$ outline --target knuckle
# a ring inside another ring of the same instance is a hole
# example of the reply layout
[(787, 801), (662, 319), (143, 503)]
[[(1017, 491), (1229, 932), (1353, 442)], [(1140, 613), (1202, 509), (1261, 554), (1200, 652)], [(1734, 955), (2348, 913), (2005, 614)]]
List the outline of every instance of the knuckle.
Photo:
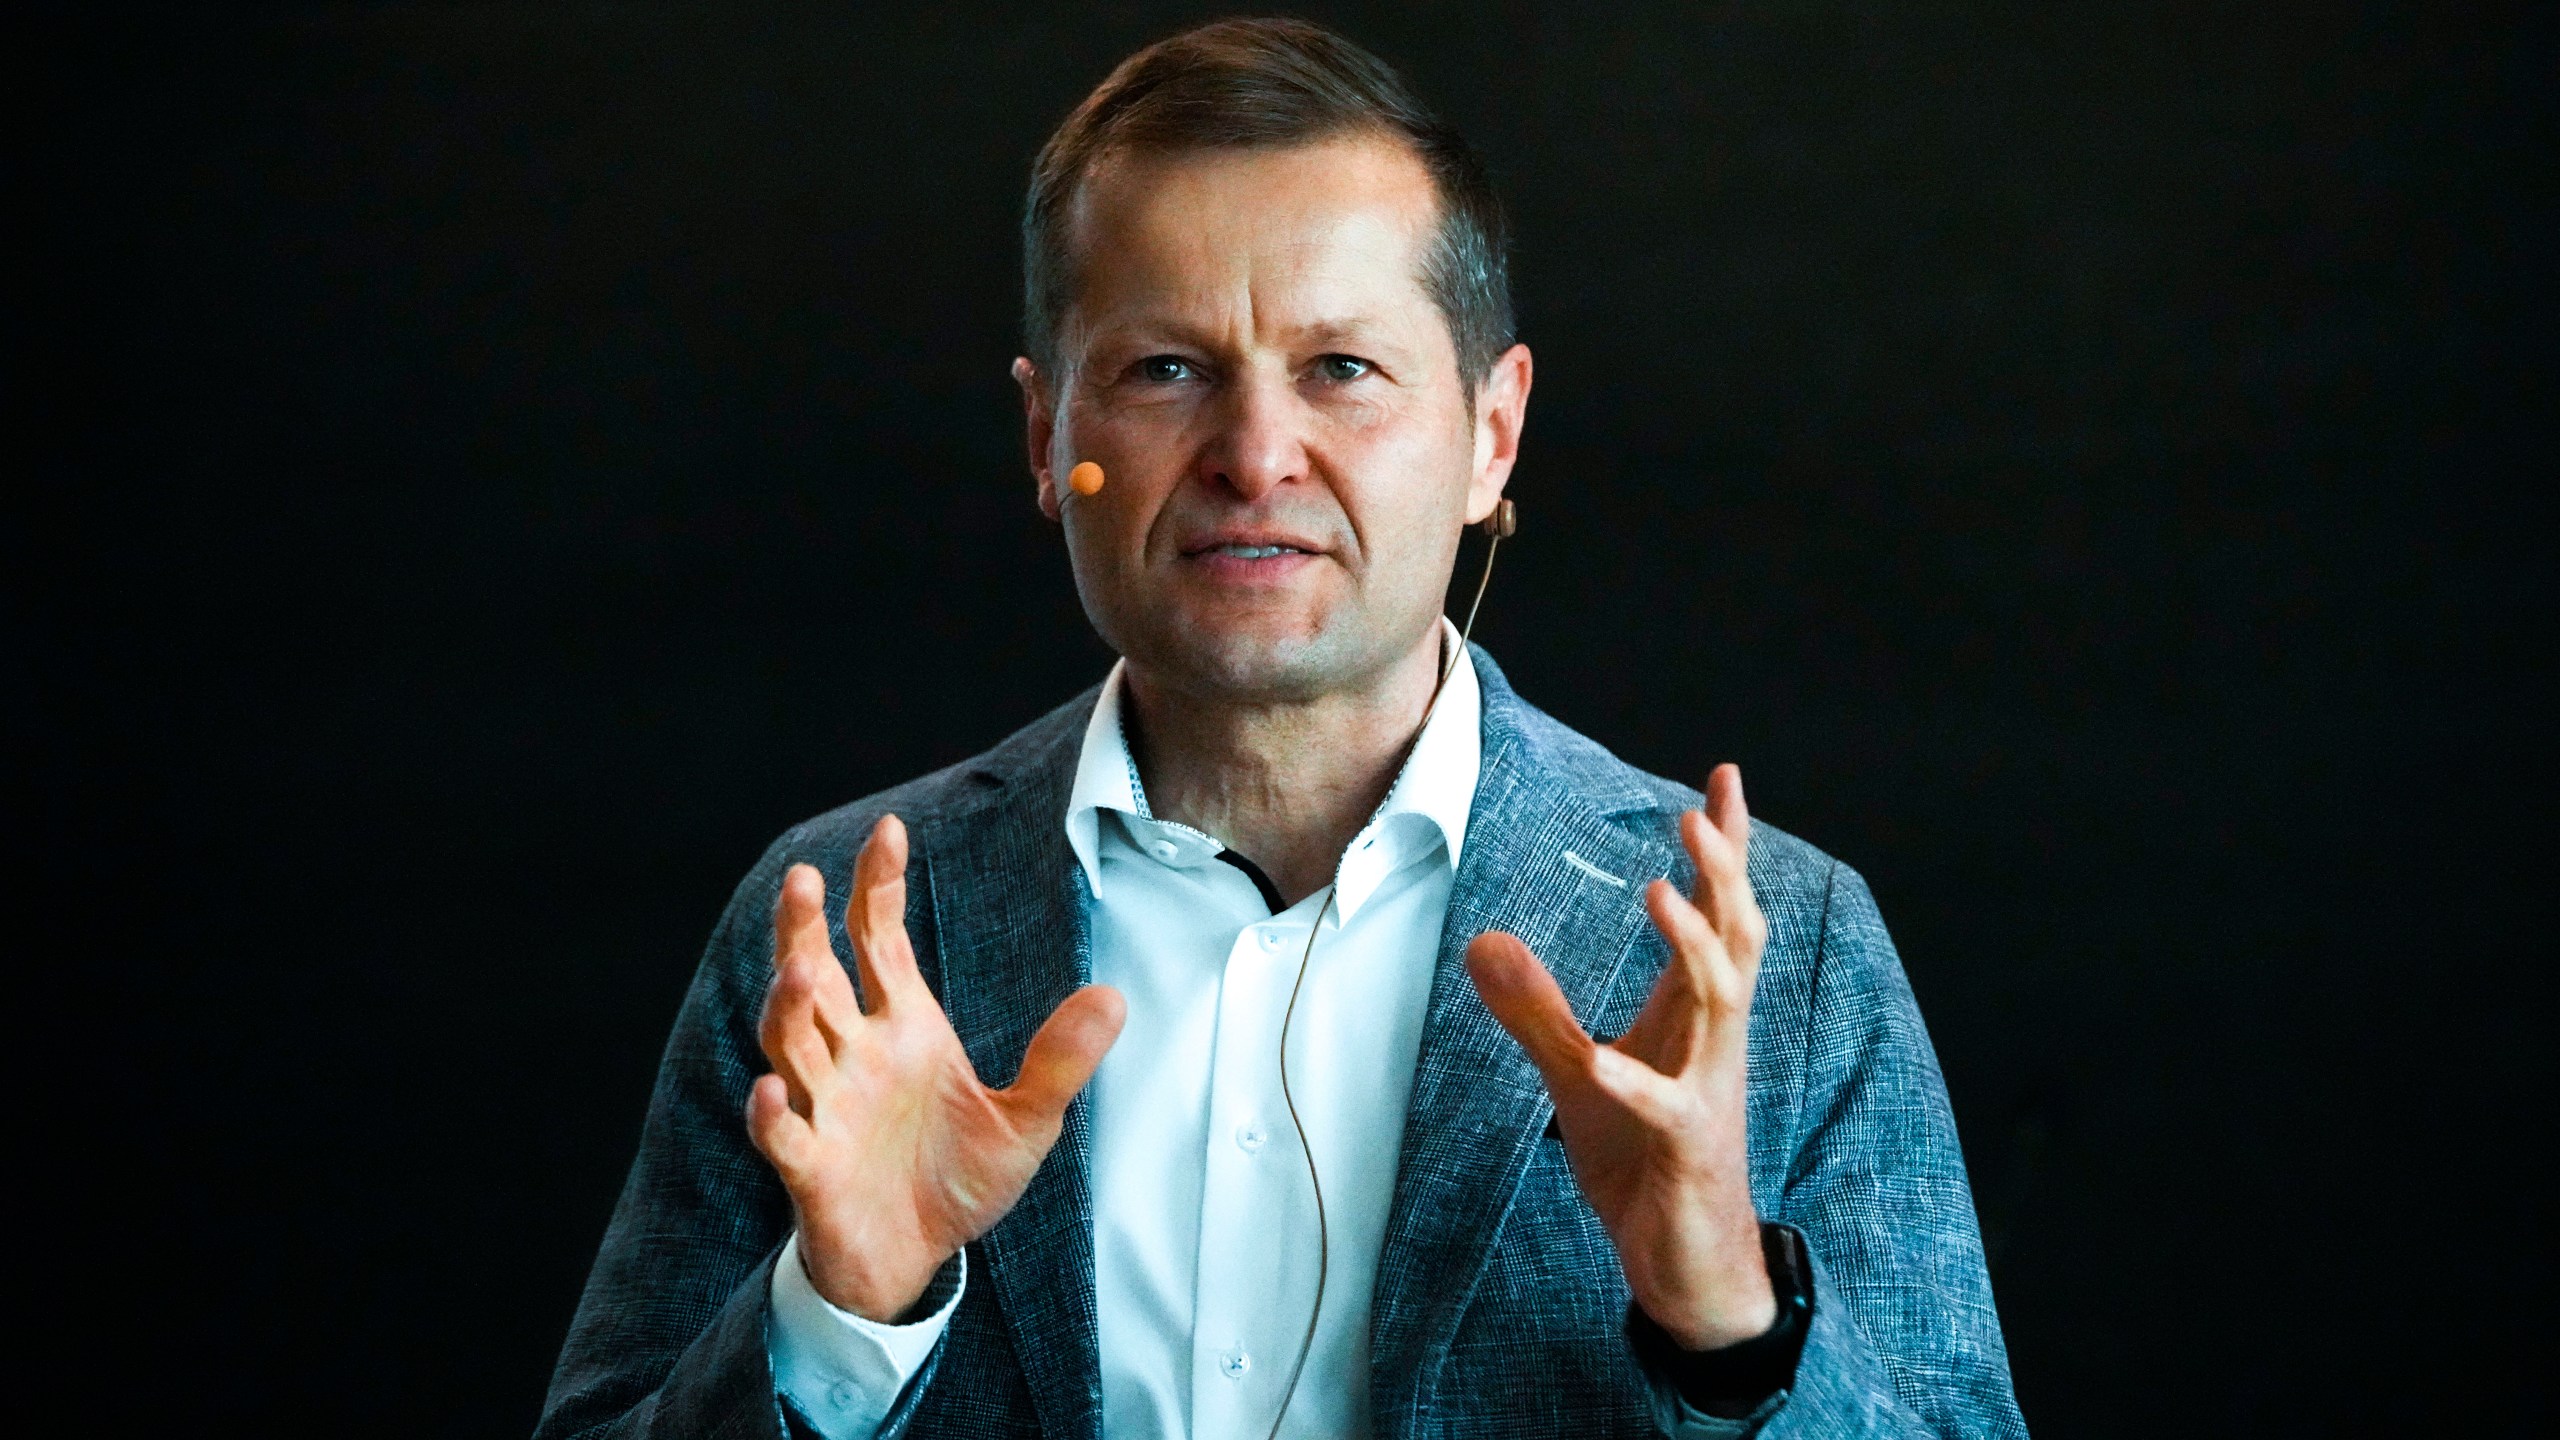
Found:
[(1714, 978), (1714, 998), (1719, 1008), (1726, 1011), (1738, 1010), (1747, 1007), (1751, 994), (1750, 985), (1738, 971), (1728, 967)]
[(795, 957), (786, 957), (777, 967), (770, 989), (767, 1009), (769, 1014), (783, 1007), (803, 1002), (812, 990), (809, 968)]
[(1674, 943), (1686, 953), (1693, 954), (1699, 952), (1712, 943), (1714, 932), (1704, 913), (1694, 904), (1682, 900), (1667, 907)]

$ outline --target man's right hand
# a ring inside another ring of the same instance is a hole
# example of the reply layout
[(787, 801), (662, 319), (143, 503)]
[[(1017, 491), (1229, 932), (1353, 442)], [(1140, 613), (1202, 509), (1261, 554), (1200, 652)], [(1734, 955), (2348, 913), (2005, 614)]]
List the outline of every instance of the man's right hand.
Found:
[(947, 1258), (991, 1227), (1015, 1204), (1061, 1131), (1065, 1111), (1123, 1027), (1126, 1001), (1108, 986), (1087, 986), (1064, 1000), (1033, 1037), (1014, 1085), (998, 1091), (984, 1086), (917, 966), (905, 925), (907, 841), (901, 821), (884, 815), (860, 852), (845, 921), (862, 981), (860, 1000), (831, 947), (824, 915), (824, 882), (815, 867), (795, 864), (785, 875), (775, 914), (775, 975), (761, 1019), (760, 1043), (774, 1071), (755, 1082), (746, 1113), (748, 1135), (781, 1177), (794, 1205), (801, 1259), (816, 1291), (835, 1307), (888, 1323), (915, 1304)]

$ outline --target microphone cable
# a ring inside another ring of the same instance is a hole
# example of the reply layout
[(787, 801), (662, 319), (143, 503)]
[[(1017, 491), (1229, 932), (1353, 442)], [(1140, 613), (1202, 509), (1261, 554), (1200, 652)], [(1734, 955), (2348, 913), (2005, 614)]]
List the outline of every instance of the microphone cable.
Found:
[[(1279, 1048), (1279, 1077), (1285, 1105), (1300, 1145), (1316, 1204), (1319, 1233), (1319, 1261), (1316, 1291), (1308, 1325), (1267, 1440), (1276, 1440), (1313, 1348), (1329, 1277), (1329, 1228), (1318, 1166), (1290, 1086), (1288, 1048), (1291, 1025), (1322, 924), (1332, 911), (1339, 885), (1330, 886), (1303, 949), (1284, 1016)], [(1447, 682), (1467, 648), (1489, 583), (1500, 542), (1517, 531), (1517, 512), (1513, 501), (1503, 498), (1480, 525), (1489, 541), (1479, 583), (1468, 610), (1459, 645), (1444, 663), (1402, 763), (1408, 763), (1432, 717)]]

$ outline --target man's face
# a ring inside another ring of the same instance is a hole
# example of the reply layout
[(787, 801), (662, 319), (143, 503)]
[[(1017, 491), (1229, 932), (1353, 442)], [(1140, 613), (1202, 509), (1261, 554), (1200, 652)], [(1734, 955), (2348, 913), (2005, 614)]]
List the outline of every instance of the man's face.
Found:
[[(1491, 511), (1511, 468), (1530, 376), (1527, 350), (1514, 346), (1480, 387), (1471, 414), (1446, 321), (1422, 285), (1422, 261), (1437, 231), (1436, 199), (1427, 171), (1404, 145), (1380, 138), (1349, 138), (1290, 148), (1111, 157), (1085, 180), (1066, 219), (1075, 290), (1059, 336), (1059, 374), (1040, 374), (1019, 360), (1041, 506), (1063, 522), (1081, 598), (1103, 638), (1160, 683), (1235, 700), (1297, 701), (1368, 685), (1425, 644), (1440, 612), (1462, 525)], [(1109, 479), (1094, 497), (1067, 492), (1063, 479), (1082, 460), (1099, 462)]]

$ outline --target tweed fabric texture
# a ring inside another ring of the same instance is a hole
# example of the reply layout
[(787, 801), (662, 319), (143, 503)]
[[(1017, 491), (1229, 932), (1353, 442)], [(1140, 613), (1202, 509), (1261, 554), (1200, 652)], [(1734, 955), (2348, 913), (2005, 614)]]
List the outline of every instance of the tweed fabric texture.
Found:
[[(1372, 1425), (1378, 1437), (2023, 1436), (1950, 1107), (1907, 980), (1866, 887), (1853, 871), (1785, 832), (1755, 822), (1749, 873), (1770, 927), (1750, 1028), (1748, 1115), (1752, 1192), (1763, 1216), (1798, 1229), (1814, 1262), (1814, 1308), (1793, 1386), (1741, 1421), (1701, 1416), (1637, 1364), (1623, 1332), (1630, 1295), (1606, 1235), (1576, 1187), (1535, 1069), (1483, 1006), (1462, 966), (1465, 943), (1488, 928), (1517, 933), (1548, 964), (1586, 1027), (1606, 1037), (1629, 1025), (1669, 957), (1640, 907), (1651, 878), (1692, 881), (1674, 826), (1698, 792), (1639, 772), (1521, 700), (1480, 647), (1484, 763), (1434, 976), (1372, 1309)], [(1091, 974), (1086, 887), (1061, 823), (1080, 737), (1096, 693), (1090, 690), (980, 757), (822, 815), (784, 834), (742, 882), (714, 933), (667, 1048), (635, 1161), (564, 1347), (537, 1436), (778, 1436), (801, 1427), (776, 1398), (763, 1335), (771, 1262), (790, 1224), (787, 1197), (745, 1138), (741, 1117), (760, 1060), (754, 1024), (771, 971), (770, 913), (785, 867), (807, 861), (828, 878), (831, 936), (850, 965), (840, 919), (853, 857), (879, 814), (899, 813), (913, 842), (908, 920), (924, 975), (986, 1082), (1008, 1083), (1040, 1021)], [(1101, 1418), (1087, 1109), (1081, 1101), (1018, 1206), (973, 1246), (970, 1283), (935, 1354), (890, 1414), (883, 1435), (1099, 1437)]]

